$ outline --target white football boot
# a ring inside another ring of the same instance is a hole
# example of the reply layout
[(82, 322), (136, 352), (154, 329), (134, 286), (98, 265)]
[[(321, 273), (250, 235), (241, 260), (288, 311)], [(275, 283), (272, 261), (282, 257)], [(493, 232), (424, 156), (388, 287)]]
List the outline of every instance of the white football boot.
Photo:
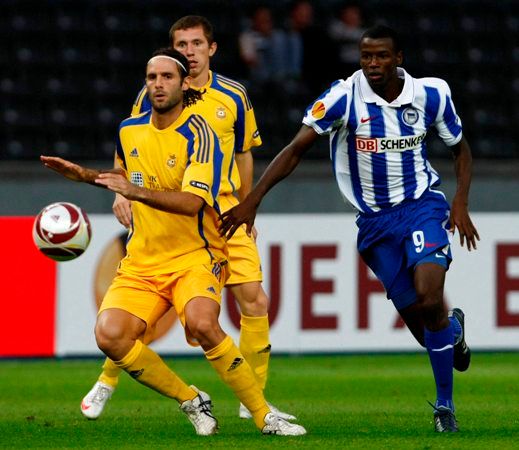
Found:
[[(297, 420), (297, 417), (288, 413), (283, 412), (278, 409), (278, 408), (267, 402), (267, 404), (272, 413), (285, 420)], [(249, 410), (241, 403), (240, 402), (239, 413), (239, 418), (244, 419), (250, 419), (253, 417), (252, 416)]]
[(264, 419), (266, 425), (261, 429), (262, 434), (270, 435), (291, 436), (297, 436), (306, 434), (306, 430), (303, 426), (296, 424), (291, 423), (277, 416), (271, 412), (266, 415)]
[(83, 399), (81, 405), (81, 413), (87, 418), (92, 420), (98, 418), (102, 413), (108, 400), (110, 399), (115, 389), (115, 388), (102, 382), (98, 381)]
[(216, 434), (218, 430), (218, 423), (216, 419), (212, 414), (212, 404), (210, 396), (206, 393), (197, 389), (195, 386), (189, 386), (199, 394), (194, 399), (183, 402), (180, 406), (181, 411), (185, 413), (195, 428), (197, 435), (201, 435), (206, 436)]

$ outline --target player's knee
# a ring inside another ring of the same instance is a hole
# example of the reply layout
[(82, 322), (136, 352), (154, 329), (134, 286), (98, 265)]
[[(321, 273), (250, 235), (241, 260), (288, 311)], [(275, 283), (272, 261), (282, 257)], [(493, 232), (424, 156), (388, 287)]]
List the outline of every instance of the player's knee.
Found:
[(423, 298), (422, 303), (422, 307), (424, 322), (427, 328), (435, 327), (441, 323), (445, 321), (447, 314), (444, 305), (443, 299), (442, 292), (435, 292), (435, 293), (427, 295)]
[(97, 344), (101, 351), (105, 353), (111, 353), (112, 350), (116, 348), (119, 342), (124, 335), (122, 331), (118, 327), (112, 326), (107, 326), (106, 322), (97, 322), (95, 329), (95, 336)]
[(268, 312), (269, 300), (260, 283), (258, 281), (257, 286), (248, 286), (244, 285), (239, 289), (234, 292), (240, 307), (241, 313), (246, 316), (257, 317), (267, 315)]
[(114, 360), (120, 360), (131, 350), (137, 338), (134, 334), (133, 331), (116, 322), (104, 321), (97, 321), (95, 329), (95, 336), (97, 345), (102, 352)]
[(203, 318), (198, 318), (189, 322), (189, 330), (193, 337), (201, 343), (210, 341), (211, 343), (214, 339), (214, 336), (222, 330), (218, 322), (218, 321), (213, 318), (209, 317), (201, 317)]
[(433, 303), (442, 298), (443, 292), (443, 285), (435, 281), (427, 279), (415, 279), (414, 285), (418, 302), (422, 305), (423, 309), (424, 304), (433, 302)]

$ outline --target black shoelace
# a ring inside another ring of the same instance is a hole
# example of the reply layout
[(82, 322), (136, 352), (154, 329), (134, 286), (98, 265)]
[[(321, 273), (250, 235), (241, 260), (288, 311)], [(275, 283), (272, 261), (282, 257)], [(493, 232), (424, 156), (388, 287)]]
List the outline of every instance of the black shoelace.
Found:
[(200, 400), (199, 407), (202, 413), (216, 420), (214, 416), (212, 415), (211, 410), (212, 406), (212, 402), (211, 400), (207, 400), (203, 401), (201, 396), (199, 396)]

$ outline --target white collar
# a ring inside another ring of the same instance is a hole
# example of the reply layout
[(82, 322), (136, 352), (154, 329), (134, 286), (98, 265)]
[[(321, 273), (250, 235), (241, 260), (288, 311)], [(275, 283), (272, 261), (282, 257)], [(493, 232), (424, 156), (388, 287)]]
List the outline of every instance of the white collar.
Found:
[(397, 70), (398, 77), (404, 79), (404, 85), (402, 91), (398, 97), (390, 103), (389, 103), (374, 92), (370, 86), (363, 72), (361, 70), (360, 83), (360, 95), (363, 101), (367, 103), (374, 103), (381, 106), (399, 107), (406, 104), (411, 104), (414, 98), (414, 85), (412, 77), (402, 68), (398, 67)]

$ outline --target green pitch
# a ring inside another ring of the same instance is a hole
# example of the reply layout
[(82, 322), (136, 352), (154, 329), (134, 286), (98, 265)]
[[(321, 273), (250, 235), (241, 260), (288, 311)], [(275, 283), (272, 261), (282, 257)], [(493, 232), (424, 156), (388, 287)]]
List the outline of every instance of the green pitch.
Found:
[(137, 383), (124, 374), (117, 390), (102, 416), (96, 421), (88, 421), (81, 416), (79, 408), (80, 400), (96, 380), (101, 360), (29, 361), (0, 361), (0, 448), (72, 448), (101, 449), (219, 448), (262, 449), (282, 448), (335, 449), (519, 449), (519, 353), (475, 354), (469, 372), (455, 374), (455, 399), (461, 433), (450, 435), (438, 435), (433, 432), (432, 411), (426, 400), (434, 401), (434, 386), (426, 354), (350, 356), (272, 357), (267, 397), (275, 405), (297, 416), (308, 432), (306, 436), (289, 438), (260, 435), (251, 421), (241, 420), (236, 416), (238, 404), (231, 393), (219, 380), (206, 361), (200, 358), (179, 358), (166, 360), (184, 379), (210, 393), (214, 403), (214, 412), (220, 423), (220, 434), (209, 437), (198, 437), (185, 416), (178, 411), (177, 403), (161, 396)]

